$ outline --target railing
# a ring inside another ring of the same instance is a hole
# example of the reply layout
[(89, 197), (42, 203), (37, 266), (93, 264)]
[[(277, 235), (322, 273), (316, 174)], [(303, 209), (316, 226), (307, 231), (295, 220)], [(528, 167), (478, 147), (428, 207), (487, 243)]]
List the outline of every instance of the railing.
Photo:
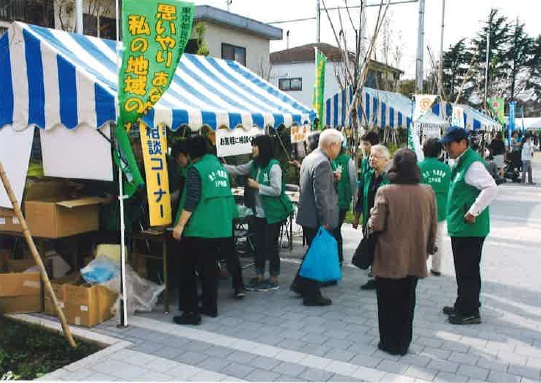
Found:
[(28, 15), (27, 12), (27, 8), (24, 3), (24, 1), (18, 0), (8, 0), (7, 4), (0, 5), (0, 20), (12, 21), (15, 20), (27, 20)]

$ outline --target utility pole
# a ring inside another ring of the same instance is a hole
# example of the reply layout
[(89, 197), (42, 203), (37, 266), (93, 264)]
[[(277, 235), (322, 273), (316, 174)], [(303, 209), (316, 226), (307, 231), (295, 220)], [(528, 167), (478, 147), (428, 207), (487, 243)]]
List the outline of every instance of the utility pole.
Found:
[(75, 9), (76, 25), (75, 29), (76, 33), (81, 34), (83, 34), (83, 0), (75, 0)]
[(321, 13), (320, 0), (316, 0), (316, 43), (320, 44), (320, 38), (321, 20)]
[(489, 68), (490, 52), (490, 48), (491, 26), (491, 20), (489, 20), (488, 27), (487, 35), (486, 54), (485, 75), (485, 90), (484, 95), (485, 111), (489, 110), (488, 109), (488, 105), (487, 101), (488, 95), (488, 84)]
[(423, 89), (423, 66), (424, 44), (424, 18), (425, 4), (425, 0), (419, 0), (419, 10), (418, 33), (417, 58), (416, 65), (416, 93), (422, 93)]
[(444, 38), (445, 16), (445, 6), (446, 0), (442, 0), (442, 11), (440, 45), (440, 55), (439, 76), (439, 88), (440, 96), (443, 98), (443, 59), (444, 53), (443, 55)]

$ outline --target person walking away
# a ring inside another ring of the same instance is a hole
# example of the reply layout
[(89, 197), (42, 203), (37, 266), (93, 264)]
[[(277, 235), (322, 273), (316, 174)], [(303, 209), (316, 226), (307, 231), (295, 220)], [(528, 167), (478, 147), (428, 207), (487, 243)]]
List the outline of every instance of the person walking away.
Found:
[[(184, 325), (198, 325), (201, 321), (200, 313), (213, 317), (218, 316), (217, 303), (217, 263), (218, 247), (223, 240), (232, 237), (234, 200), (227, 173), (215, 155), (210, 154), (206, 139), (200, 135), (189, 139), (189, 154), (193, 163), (188, 167), (185, 189), (181, 203), (181, 212), (177, 215), (173, 232), (174, 239), (181, 240), (184, 250), (180, 257), (179, 304), (182, 314), (173, 318), (174, 323)], [(196, 284), (195, 268), (196, 264), (201, 266), (200, 274), (202, 285), (202, 307), (198, 308), (198, 298)]]
[(443, 162), (438, 160), (444, 148), (437, 138), (431, 138), (426, 140), (423, 146), (424, 160), (418, 164), (421, 174), (421, 183), (430, 185), (435, 194), (437, 206), (437, 219), (436, 250), (432, 255), (430, 273), (435, 276), (441, 276), (441, 260), (444, 253), (444, 244), (443, 237), (447, 212), (447, 197), (449, 188), (451, 171), (449, 166)]
[(456, 161), (451, 169), (451, 180), (447, 203), (447, 225), (448, 233), (451, 238), (457, 285), (457, 297), (453, 306), (445, 306), (442, 311), (448, 315), (448, 319), (451, 324), (464, 325), (481, 323), (480, 308), (480, 297), (481, 283), (480, 264), (484, 240), (489, 233), (490, 227), (489, 205), (497, 195), (497, 187), (495, 182), (488, 172), (481, 157), (469, 147), (467, 131), (463, 128), (451, 127), (441, 140), (449, 156)]
[(504, 178), (504, 156), (506, 151), (501, 132), (498, 132), (495, 137), (490, 143), (488, 147), (493, 157), (499, 172), (500, 177)]
[[(361, 185), (359, 188), (353, 223), (353, 228), (357, 229), (359, 224), (360, 218), (362, 213), (362, 222), (361, 227), (364, 234), (370, 214), (370, 210), (374, 205), (375, 197), (376, 193), (380, 186), (390, 184), (386, 174), (392, 164), (390, 160), (390, 154), (388, 149), (382, 145), (371, 146), (371, 150), (369, 159), (370, 169), (367, 176), (363, 178)], [(375, 281), (372, 277), (365, 284), (361, 285), (361, 289), (366, 290), (372, 290), (376, 288)]]
[[(321, 225), (332, 233), (338, 226), (339, 213), (338, 202), (331, 162), (337, 158), (341, 150), (342, 134), (334, 129), (326, 129), (320, 133), (318, 148), (309, 154), (302, 162), (300, 176), (300, 187), (299, 206), (297, 216), (297, 223), (302, 226), (309, 247)], [(290, 288), (294, 292), (303, 296), (303, 304), (307, 306), (326, 306), (332, 304), (331, 300), (322, 296), (318, 282), (298, 275), (302, 264)]]
[(378, 319), (380, 339), (378, 349), (393, 355), (402, 355), (406, 354), (412, 340), (414, 311), (416, 302), (416, 288), (418, 280), (427, 276), (426, 255), (434, 252), (437, 227), (437, 210), (434, 192), (429, 185), (420, 184), (420, 174), (415, 153), (408, 149), (400, 149), (395, 154), (388, 176), (391, 184), (378, 189), (368, 223), (369, 229), (377, 233), (377, 237), (372, 272), (375, 277), (378, 311)]
[(335, 236), (337, 240), (340, 265), (343, 263), (343, 240), (341, 230), (342, 225), (345, 219), (347, 212), (351, 209), (352, 199), (357, 193), (356, 171), (354, 161), (349, 156), (345, 154), (345, 148), (342, 146), (339, 156), (334, 160), (331, 163), (336, 182), (336, 187), (338, 196), (339, 214), (339, 221)]
[(523, 185), (526, 180), (526, 174), (528, 174), (528, 183), (533, 185), (534, 184), (532, 176), (532, 172), (531, 161), (533, 157), (534, 149), (531, 138), (531, 134), (526, 134), (524, 137), (524, 141), (522, 145), (521, 155), (522, 165), (522, 176), (521, 181)]
[[(293, 206), (289, 198), (285, 193), (285, 175), (282, 171), (280, 164), (274, 157), (273, 145), (269, 136), (265, 135), (255, 136), (252, 143), (252, 160), (245, 164), (236, 166), (230, 165), (225, 165), (225, 169), (232, 175), (250, 175), (245, 186), (254, 190), (254, 205), (255, 216), (253, 222), (255, 234), (255, 268), (256, 274), (245, 288), (251, 291), (266, 291), (279, 289), (278, 279), (280, 272), (280, 261), (278, 241), (282, 225), (293, 212)], [(269, 262), (269, 280), (264, 279), (267, 258)]]

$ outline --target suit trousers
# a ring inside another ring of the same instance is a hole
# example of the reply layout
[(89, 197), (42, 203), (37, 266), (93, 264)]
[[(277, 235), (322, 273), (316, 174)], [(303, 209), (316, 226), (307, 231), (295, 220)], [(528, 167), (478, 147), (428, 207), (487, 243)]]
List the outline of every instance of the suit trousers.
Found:
[(418, 278), (413, 276), (399, 279), (392, 279), (376, 277), (376, 288), (378, 311), (378, 318), (380, 338), (380, 342), (384, 349), (388, 350), (393, 353), (406, 354), (412, 339), (414, 311), (416, 302), (416, 289)]
[(340, 265), (344, 264), (343, 263), (343, 240), (341, 230), (342, 225), (344, 221), (348, 210), (344, 210), (340, 210), (339, 213), (339, 222), (338, 226), (335, 230), (334, 235), (337, 241), (338, 245), (338, 252)]
[(457, 297), (454, 307), (462, 316), (479, 315), (481, 282), (480, 269), (480, 264), (483, 244), (486, 237), (451, 237), (451, 241), (454, 261), (457, 286)]
[[(321, 296), (320, 287), (318, 282), (314, 280), (302, 277), (299, 274), (302, 264), (300, 265), (293, 283), (298, 289), (302, 295), (305, 300), (315, 300)], [(310, 228), (312, 227), (303, 226), (303, 233), (306, 239), (308, 247), (309, 248), (311, 244), (317, 233), (318, 229)], [(303, 262), (306, 256), (307, 252), (306, 252), (303, 258)]]
[(181, 254), (179, 263), (180, 268), (179, 277), (179, 307), (181, 311), (190, 312), (198, 312), (198, 306), (197, 282), (195, 273), (197, 264), (200, 266), (200, 276), (202, 287), (202, 293), (203, 297), (202, 302), (203, 307), (210, 312), (217, 312), (217, 258), (219, 245), (223, 238), (183, 237), (181, 244), (184, 248), (183, 254)]

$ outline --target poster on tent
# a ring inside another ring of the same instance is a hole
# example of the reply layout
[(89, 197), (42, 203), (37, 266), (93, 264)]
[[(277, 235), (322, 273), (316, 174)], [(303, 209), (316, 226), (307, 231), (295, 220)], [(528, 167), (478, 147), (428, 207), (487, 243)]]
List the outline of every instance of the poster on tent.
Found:
[(464, 110), (462, 107), (455, 105), (454, 107), (453, 105), (452, 118), (452, 126), (461, 128), (465, 128), (464, 119)]
[(303, 125), (295, 125), (291, 126), (291, 143), (295, 143), (304, 142), (311, 131), (311, 128), (309, 124), (305, 124)]
[(232, 130), (224, 128), (218, 129), (216, 132), (216, 144), (218, 157), (223, 157), (244, 154), (248, 154), (252, 152), (252, 138), (265, 133), (263, 129), (256, 127), (246, 130), (241, 127), (239, 127)]
[(167, 149), (166, 126), (162, 125), (158, 127), (150, 127), (141, 123), (141, 142), (146, 176), (147, 196), (149, 208), (150, 226), (161, 226), (170, 224), (172, 222), (171, 201), (171, 197), (169, 191), (169, 183), (167, 170), (166, 153)]

